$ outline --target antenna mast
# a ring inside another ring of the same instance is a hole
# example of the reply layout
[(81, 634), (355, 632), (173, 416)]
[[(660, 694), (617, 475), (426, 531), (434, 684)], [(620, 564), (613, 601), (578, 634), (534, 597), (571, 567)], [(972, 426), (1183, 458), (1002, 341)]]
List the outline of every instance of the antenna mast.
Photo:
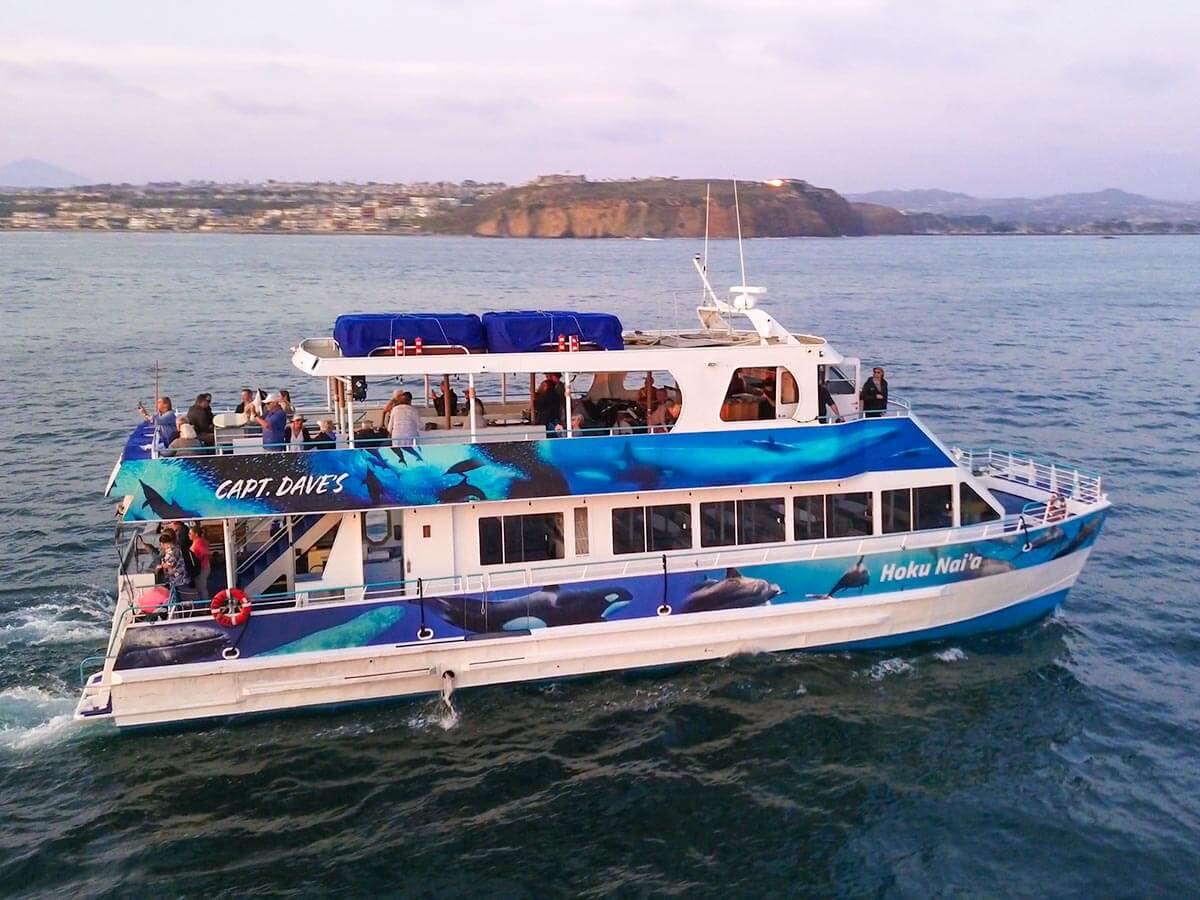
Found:
[(705, 229), (703, 259), (703, 267), (706, 273), (707, 267), (709, 233), (710, 211), (711, 185), (709, 182), (706, 187), (705, 222)]
[(738, 245), (741, 274), (741, 286), (747, 285), (743, 248), (742, 231), (740, 217), (740, 206), (738, 198), (737, 181), (733, 178), (733, 187), (735, 206), (735, 214), (737, 227)]

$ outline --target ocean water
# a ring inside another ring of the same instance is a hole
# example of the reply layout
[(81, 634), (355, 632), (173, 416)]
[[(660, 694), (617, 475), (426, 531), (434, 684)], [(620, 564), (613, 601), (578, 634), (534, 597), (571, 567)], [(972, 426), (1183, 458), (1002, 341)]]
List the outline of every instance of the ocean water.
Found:
[[(287, 361), (298, 338), (326, 333), (340, 311), (577, 307), (618, 312), (630, 327), (685, 323), (696, 298), (692, 241), (533, 242), (408, 238), (17, 234), (0, 234), (0, 718), (0, 895), (163, 895), (642, 896), (1194, 895), (1200, 872), (1200, 524), (1200, 295), (1200, 240), (1189, 238), (897, 238), (751, 241), (745, 247), (749, 282), (770, 286), (769, 307), (791, 329), (826, 335), (841, 350), (887, 368), (890, 382), (949, 443), (1022, 449), (1069, 460), (1104, 474), (1116, 510), (1068, 604), (1051, 618), (1015, 632), (881, 653), (759, 655), (678, 669), (458, 693), (453, 715), (425, 700), (133, 736), (73, 724), (79, 660), (104, 645), (113, 603), (113, 505), (100, 494), (139, 401), (153, 398), (152, 363), (162, 362), (164, 391), (182, 401), (205, 389), (231, 405), (243, 384), (290, 388), (300, 401), (321, 396)], [(737, 283), (735, 245), (715, 242), (710, 261), (717, 285)]]

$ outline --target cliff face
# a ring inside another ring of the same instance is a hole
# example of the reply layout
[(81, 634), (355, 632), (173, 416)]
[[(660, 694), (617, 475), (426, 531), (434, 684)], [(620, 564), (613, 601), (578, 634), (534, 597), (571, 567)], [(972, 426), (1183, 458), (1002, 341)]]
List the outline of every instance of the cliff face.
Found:
[[(705, 192), (710, 183), (700, 180), (643, 180), (556, 185), (535, 185), (513, 188), (431, 221), (432, 231), (495, 237), (661, 237), (702, 237), (705, 229)], [(823, 236), (911, 233), (911, 226), (903, 214), (884, 206), (850, 203), (834, 191), (811, 186), (803, 181), (791, 180), (779, 184), (739, 183), (742, 230), (744, 237)], [(711, 182), (712, 197), (709, 209), (709, 234), (715, 238), (736, 237), (737, 231), (732, 185), (728, 182)]]

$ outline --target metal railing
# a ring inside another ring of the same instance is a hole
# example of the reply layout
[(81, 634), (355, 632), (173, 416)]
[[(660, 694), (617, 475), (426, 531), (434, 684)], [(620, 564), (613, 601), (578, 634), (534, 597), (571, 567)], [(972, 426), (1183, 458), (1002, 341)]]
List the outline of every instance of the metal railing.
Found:
[[(491, 425), (478, 425), (473, 434), (467, 424), (447, 429), (440, 426), (420, 433), (416, 439), (416, 446), (539, 440), (550, 438), (578, 438), (670, 433), (676, 429), (676, 422), (665, 425), (632, 424), (622, 427), (589, 426), (581, 428), (560, 428), (550, 432), (545, 426), (527, 422)], [(321, 452), (333, 450), (382, 448), (392, 446), (391, 437), (381, 435), (370, 438), (356, 438), (352, 449), (348, 437), (339, 435), (336, 443), (311, 444), (300, 450), (293, 450), (288, 443), (250, 446), (224, 441), (208, 446), (189, 448), (168, 457), (157, 449), (151, 454), (155, 458), (183, 458), (222, 455), (286, 452)], [(763, 428), (795, 422), (803, 424), (836, 425), (874, 418), (911, 417), (911, 403), (900, 398), (890, 398), (886, 410), (860, 410), (839, 415), (807, 419), (786, 416), (740, 421), (736, 424), (753, 424)]]
[(977, 475), (990, 475), (1013, 483), (1046, 491), (1050, 494), (1094, 504), (1104, 498), (1102, 476), (1085, 470), (1053, 461), (1042, 460), (1014, 451), (992, 448), (975, 449), (965, 448), (953, 448), (952, 452), (959, 465)]
[[(696, 551), (632, 555), (624, 559), (551, 564), (428, 578), (332, 586), (326, 585), (298, 586), (293, 591), (263, 594), (253, 598), (253, 609), (258, 612), (319, 605), (395, 599), (420, 600), (466, 594), (478, 601), (495, 591), (643, 576), (669, 575), (749, 566), (825, 559), (946, 546), (1002, 537), (1065, 519), (1065, 508), (1060, 514), (1046, 503), (1033, 501), (1020, 512), (975, 525), (878, 535), (858, 535), (770, 545), (707, 549)], [(177, 600), (159, 621), (169, 621), (210, 615), (209, 600), (202, 598), (193, 603)], [(145, 620), (131, 602), (130, 607), (138, 618)]]

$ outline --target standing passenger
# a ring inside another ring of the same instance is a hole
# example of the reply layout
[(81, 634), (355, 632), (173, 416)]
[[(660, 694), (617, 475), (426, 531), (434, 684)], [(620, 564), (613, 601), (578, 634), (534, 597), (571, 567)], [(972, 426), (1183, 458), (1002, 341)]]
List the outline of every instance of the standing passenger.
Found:
[(262, 416), (258, 416), (253, 419), (262, 427), (263, 447), (265, 452), (280, 452), (286, 450), (287, 436), (287, 416), (282, 409), (277, 395), (271, 394), (266, 399), (267, 412)]
[(860, 393), (860, 398), (868, 418), (879, 417), (886, 411), (888, 400), (888, 383), (884, 376), (884, 369), (880, 367), (875, 367), (871, 379), (864, 383)]
[(388, 429), (393, 447), (412, 447), (416, 445), (421, 428), (420, 414), (412, 405), (412, 396), (410, 392), (404, 391), (395, 398), (395, 404), (389, 413), (388, 422)]
[(197, 574), (195, 578), (195, 586), (201, 599), (208, 598), (208, 581), (211, 570), (212, 555), (210, 546), (205, 538), (200, 523), (195, 523), (190, 530), (191, 545), (190, 549), (196, 561), (197, 567)]

